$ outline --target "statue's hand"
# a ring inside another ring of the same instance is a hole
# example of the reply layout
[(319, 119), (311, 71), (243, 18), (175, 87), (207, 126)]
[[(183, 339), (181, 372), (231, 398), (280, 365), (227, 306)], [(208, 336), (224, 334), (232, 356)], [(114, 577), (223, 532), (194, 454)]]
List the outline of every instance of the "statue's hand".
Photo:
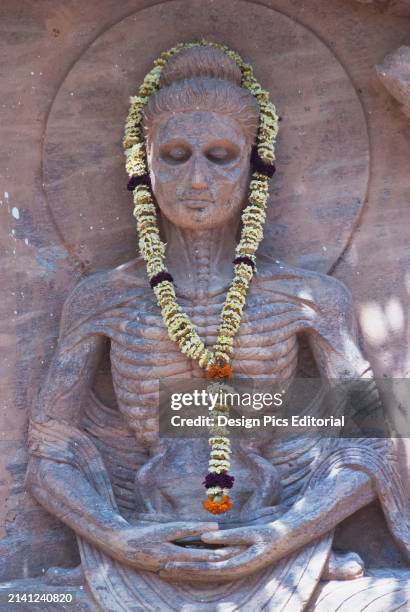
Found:
[(209, 563), (224, 559), (237, 552), (236, 548), (225, 547), (218, 550), (212, 550), (193, 548), (188, 548), (172, 543), (176, 540), (192, 536), (199, 536), (218, 530), (218, 523), (212, 523), (175, 522), (176, 523), (157, 524), (146, 527), (128, 525), (120, 529), (115, 530), (108, 538), (104, 548), (112, 557), (137, 569), (152, 571), (156, 572), (164, 568), (167, 563), (185, 562), (189, 563), (200, 562)]
[(164, 578), (176, 580), (180, 579), (206, 582), (210, 580), (221, 581), (227, 581), (241, 578), (265, 567), (278, 559), (278, 550), (283, 543), (284, 539), (277, 528), (272, 525), (256, 525), (215, 532), (208, 532), (202, 535), (202, 541), (209, 544), (217, 544), (230, 547), (231, 554), (229, 558), (216, 561), (207, 561), (199, 560), (190, 562), (177, 560), (168, 562), (160, 574)]

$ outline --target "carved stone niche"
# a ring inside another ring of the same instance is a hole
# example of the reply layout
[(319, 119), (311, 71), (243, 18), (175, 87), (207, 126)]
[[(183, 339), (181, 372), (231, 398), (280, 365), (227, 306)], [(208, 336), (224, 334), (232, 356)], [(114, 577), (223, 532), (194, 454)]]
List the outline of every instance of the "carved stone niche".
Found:
[[(72, 590), (79, 610), (282, 610), (397, 609), (409, 603), (410, 576), (406, 566), (409, 550), (408, 508), (392, 442), (386, 439), (264, 438), (261, 443), (233, 442), (232, 471), (236, 477), (233, 511), (216, 521), (200, 505), (209, 450), (205, 439), (159, 439), (157, 393), (158, 381), (170, 377), (202, 379), (205, 373), (169, 340), (141, 258), (132, 258), (135, 239), (117, 144), (127, 105), (112, 103), (119, 97), (126, 99), (149, 66), (126, 61), (145, 48), (150, 61), (183, 36), (179, 30), (153, 44), (158, 19), (172, 9), (160, 6), (148, 11), (139, 25), (132, 15), (105, 32), (71, 69), (52, 104), (44, 142), (44, 186), (59, 231), (86, 276), (66, 298), (61, 319), (59, 341), (30, 419), (27, 490), (48, 513), (74, 531), (81, 560), (76, 567), (46, 567), (45, 576), (13, 584), (46, 591)], [(362, 409), (381, 405), (371, 366), (360, 348), (351, 293), (329, 273), (352, 237), (369, 187), (369, 146), (363, 110), (350, 77), (326, 45), (308, 28), (279, 12), (242, 2), (240, 23), (244, 34), (251, 20), (261, 29), (266, 51), (254, 59), (253, 41), (244, 37), (236, 48), (249, 60), (283, 116), (278, 151), (279, 171), (273, 183), (266, 233), (234, 348), (233, 371), (249, 378), (291, 379), (301, 372), (328, 381), (342, 377), (362, 380), (365, 391)], [(214, 344), (220, 310), (232, 277), (232, 263), (250, 171), (250, 156), (258, 118), (253, 99), (241, 89), (237, 68), (216, 50), (187, 50), (168, 62), (159, 96), (154, 94), (148, 104), (145, 122), (152, 185), (178, 299), (208, 345)], [(358, 551), (357, 534), (387, 533), (384, 567), (372, 567), (372, 554), (383, 538)], [(212, 38), (230, 44), (230, 30), (223, 25), (238, 3), (227, 1), (219, 11), (220, 25)], [(183, 24), (184, 37), (197, 38), (197, 24), (213, 24), (206, 12)], [(224, 166), (207, 153), (215, 148), (234, 157)], [(105, 181), (96, 205), (93, 187), (102, 173)], [(174, 17), (188, 8), (179, 2)]]

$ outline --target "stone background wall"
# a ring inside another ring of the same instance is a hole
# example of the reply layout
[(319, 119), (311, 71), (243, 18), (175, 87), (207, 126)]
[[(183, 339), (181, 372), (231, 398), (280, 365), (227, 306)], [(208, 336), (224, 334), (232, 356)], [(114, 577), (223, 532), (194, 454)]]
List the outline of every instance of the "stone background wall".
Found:
[[(204, 37), (231, 45), (254, 64), (258, 78), (270, 89), (282, 117), (278, 154), (278, 171), (272, 194), (272, 206), (265, 248), (286, 260), (335, 275), (349, 287), (353, 295), (362, 332), (363, 348), (378, 377), (410, 377), (409, 321), (410, 253), (408, 234), (410, 193), (410, 119), (402, 109), (410, 104), (408, 86), (393, 87), (397, 100), (387, 91), (373, 67), (383, 64), (385, 56), (410, 43), (409, 0), (366, 2), (350, 0), (272, 0), (248, 2), (237, 0), (171, 0), (162, 2), (137, 0), (3, 0), (0, 7), (0, 92), (0, 213), (1, 285), (0, 370), (0, 580), (37, 575), (52, 564), (70, 565), (78, 559), (73, 535), (43, 511), (24, 490), (27, 419), (56, 345), (61, 307), (68, 292), (84, 274), (129, 260), (134, 254), (135, 235), (120, 146), (128, 99), (158, 53), (180, 41)], [(358, 546), (354, 524), (373, 532), (368, 556), (377, 564), (400, 564), (400, 557), (384, 540), (383, 519), (375, 506), (348, 520), (338, 535), (341, 546)], [(410, 82), (406, 48), (392, 79)], [(398, 441), (403, 475), (407, 475), (405, 442)], [(405, 405), (404, 415), (391, 414), (399, 429), (407, 417)]]

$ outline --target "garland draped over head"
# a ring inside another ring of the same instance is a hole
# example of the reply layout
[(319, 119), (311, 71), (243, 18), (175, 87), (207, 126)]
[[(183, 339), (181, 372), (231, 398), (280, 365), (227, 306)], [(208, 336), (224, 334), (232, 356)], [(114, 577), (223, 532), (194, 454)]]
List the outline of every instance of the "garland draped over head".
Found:
[[(150, 284), (155, 293), (170, 339), (178, 343), (181, 351), (207, 371), (208, 378), (220, 379), (221, 383), (213, 382), (212, 392), (218, 392), (222, 387), (227, 391), (233, 390), (222, 382), (232, 377), (231, 362), (234, 338), (239, 328), (249, 286), (256, 268), (256, 252), (262, 239), (268, 195), (268, 182), (275, 170), (275, 142), (278, 130), (278, 119), (274, 105), (270, 101), (268, 92), (262, 88), (254, 77), (252, 68), (234, 51), (223, 45), (204, 41), (192, 43), (181, 43), (161, 55), (154, 63), (154, 68), (146, 75), (137, 95), (130, 98), (131, 105), (125, 126), (125, 133), (123, 143), (126, 159), (126, 168), (129, 178), (128, 189), (133, 192), (134, 214), (137, 224), (140, 252), (145, 261)], [(248, 202), (242, 213), (242, 229), (234, 260), (234, 276), (221, 312), (216, 344), (212, 347), (207, 347), (199, 336), (195, 327), (177, 301), (172, 277), (165, 264), (165, 244), (161, 241), (157, 218), (157, 212), (151, 188), (143, 130), (144, 109), (151, 95), (159, 90), (162, 71), (168, 60), (180, 52), (195, 47), (210, 47), (218, 49), (235, 62), (241, 72), (241, 87), (249, 91), (256, 99), (259, 109), (259, 125), (256, 145), (252, 148), (251, 161), (253, 171), (249, 187)], [(228, 494), (234, 480), (229, 474), (230, 443), (225, 427), (211, 427), (209, 442), (211, 449), (208, 474), (204, 482), (208, 496), (203, 505), (207, 510), (216, 514), (225, 512), (233, 506)], [(223, 402), (216, 406), (214, 416), (226, 413), (228, 406)]]

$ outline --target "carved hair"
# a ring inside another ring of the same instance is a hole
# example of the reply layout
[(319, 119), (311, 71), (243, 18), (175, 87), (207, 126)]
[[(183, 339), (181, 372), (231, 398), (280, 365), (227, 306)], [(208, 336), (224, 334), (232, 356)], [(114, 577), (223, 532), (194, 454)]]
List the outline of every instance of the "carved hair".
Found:
[(144, 130), (149, 141), (152, 129), (159, 120), (163, 120), (165, 114), (202, 110), (216, 112), (235, 118), (242, 127), (248, 142), (255, 142), (259, 119), (259, 110), (254, 97), (245, 89), (240, 86), (241, 80), (241, 72), (237, 64), (220, 50), (210, 47), (194, 47), (180, 52), (170, 59), (162, 72), (160, 83), (161, 88), (151, 96), (144, 110)]

